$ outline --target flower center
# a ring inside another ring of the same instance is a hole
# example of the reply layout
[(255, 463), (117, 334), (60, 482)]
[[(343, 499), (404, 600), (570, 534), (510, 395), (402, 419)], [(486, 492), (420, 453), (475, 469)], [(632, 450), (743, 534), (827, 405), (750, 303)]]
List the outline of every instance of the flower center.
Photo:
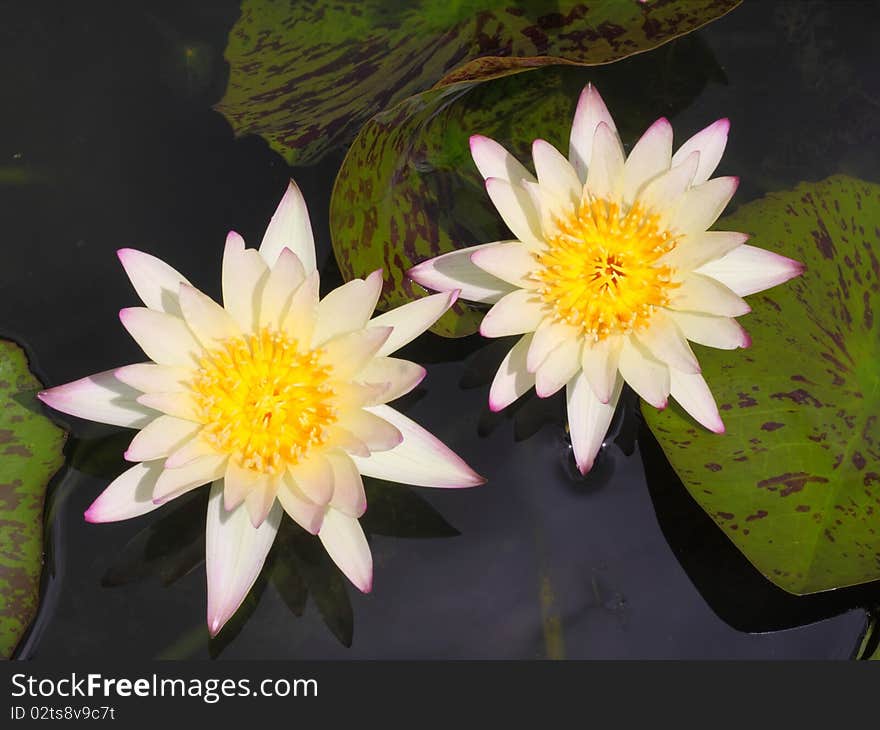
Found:
[(263, 329), (257, 334), (229, 340), (202, 357), (192, 384), (197, 410), (204, 427), (202, 433), (215, 448), (237, 460), (240, 466), (264, 473), (279, 474), (288, 466), (300, 462), (310, 449), (327, 441), (327, 427), (337, 421), (329, 366), (321, 362), (322, 350), (300, 350), (297, 341), (271, 329)]
[(617, 204), (601, 199), (585, 199), (566, 217), (557, 218), (555, 230), (545, 238), (549, 247), (535, 256), (539, 266), (530, 278), (539, 283), (538, 292), (546, 306), (552, 310), (555, 320), (578, 327), (585, 337), (598, 341), (612, 335), (626, 334), (644, 326), (653, 314), (654, 309), (668, 304), (670, 290), (678, 285), (671, 281), (672, 268), (659, 262), (661, 257), (676, 246), (676, 237), (660, 227), (657, 215), (649, 214), (639, 203), (625, 211)]

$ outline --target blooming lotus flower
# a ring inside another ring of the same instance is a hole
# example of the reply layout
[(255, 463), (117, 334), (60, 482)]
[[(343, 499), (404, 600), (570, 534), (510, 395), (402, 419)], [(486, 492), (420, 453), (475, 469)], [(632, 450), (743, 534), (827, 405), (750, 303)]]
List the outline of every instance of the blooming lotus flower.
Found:
[(665, 408), (669, 394), (704, 427), (721, 434), (725, 427), (689, 342), (725, 349), (750, 346), (750, 338), (735, 318), (751, 310), (742, 297), (784, 282), (802, 272), (801, 263), (746, 244), (747, 234), (709, 230), (735, 193), (737, 177), (710, 178), (722, 157), (730, 123), (723, 118), (695, 135), (672, 153), (672, 128), (665, 118), (653, 123), (626, 157), (613, 121), (597, 90), (589, 84), (581, 94), (571, 129), (569, 158), (540, 138), (532, 146), (535, 176), (496, 142), (480, 135), (470, 138), (471, 153), (493, 203), (516, 239), (485, 244), (442, 255), (410, 269), (410, 276), (425, 287), (441, 291), (460, 290), (463, 299), (492, 305), (479, 328), (484, 337), (522, 336), (501, 363), (490, 389), (489, 408), (500, 411), (534, 386), (539, 397), (547, 397), (565, 387), (569, 425), (575, 459), (582, 474), (591, 468), (612, 418), (624, 381), (652, 406)]
[(320, 299), (313, 238), (308, 213), (299, 189), (291, 182), (264, 235), (259, 251), (245, 248), (244, 240), (233, 231), (227, 238), (222, 271), (223, 307), (189, 284), (182, 274), (150, 255), (130, 249), (119, 250), (120, 261), (145, 306), (123, 309), (119, 319), (151, 360), (107, 371), (39, 393), (40, 400), (61, 411), (90, 420), (139, 429), (124, 456), (136, 464), (111, 483), (84, 514), (89, 522), (110, 522), (139, 516), (203, 484), (212, 483), (207, 515), (206, 549), (209, 629), (215, 635), (241, 604), (259, 574), (285, 512), (309, 533), (317, 534), (333, 561), (362, 592), (371, 590), (373, 560), (358, 519), (367, 507), (361, 475), (431, 487), (468, 487), (484, 481), (438, 439), (386, 403), (412, 390), (426, 375), (423, 367), (390, 355), (431, 326), (454, 302), (457, 292), (432, 295), (372, 318), (382, 285), (381, 271), (347, 283)]

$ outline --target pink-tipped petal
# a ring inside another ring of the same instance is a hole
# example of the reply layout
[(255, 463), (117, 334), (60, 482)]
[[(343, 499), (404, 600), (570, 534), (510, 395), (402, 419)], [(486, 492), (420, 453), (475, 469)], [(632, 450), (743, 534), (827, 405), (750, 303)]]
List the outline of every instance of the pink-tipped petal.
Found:
[(754, 246), (744, 245), (734, 249), (722, 257), (706, 264), (698, 271), (719, 281), (740, 296), (747, 296), (781, 284), (803, 273), (804, 265), (797, 261)]
[(325, 457), (321, 455), (316, 455), (290, 468), (290, 477), (303, 494), (311, 501), (320, 505), (328, 505), (333, 493), (333, 474), (331, 466)]
[(540, 214), (526, 188), (521, 184), (514, 184), (499, 178), (488, 178), (485, 183), (487, 192), (502, 219), (516, 238), (531, 248), (538, 249), (542, 247), (542, 231)]
[(471, 257), (472, 262), (491, 275), (501, 279), (516, 287), (529, 287), (534, 286), (528, 277), (530, 273), (536, 269), (538, 265), (534, 256), (521, 242), (515, 242), (500, 242), (491, 246), (483, 247), (473, 253)]
[(153, 499), (156, 504), (161, 504), (171, 500), (191, 490), (220, 478), (224, 475), (228, 457), (224, 455), (213, 455), (199, 458), (181, 467), (170, 469), (166, 468), (159, 477), (155, 486), (153, 494)]
[(424, 297), (395, 308), (370, 320), (369, 327), (392, 327), (392, 332), (377, 352), (377, 356), (384, 356), (392, 354), (430, 328), (455, 302), (460, 294), (458, 289)]
[(114, 522), (133, 518), (147, 513), (157, 508), (152, 498), (152, 493), (158, 478), (162, 471), (162, 462), (154, 462), (138, 464), (130, 468), (110, 483), (85, 512), (84, 517), (87, 522), (94, 523)]
[(410, 269), (407, 274), (411, 279), (427, 289), (443, 292), (459, 291), (462, 299), (479, 303), (493, 303), (514, 289), (512, 285), (485, 272), (472, 262), (471, 257), (476, 251), (498, 244), (490, 243), (458, 250), (425, 261)]
[(728, 231), (706, 231), (701, 233), (682, 237), (674, 248), (663, 257), (662, 262), (676, 269), (683, 270), (694, 270), (711, 261), (718, 259), (744, 244), (749, 238), (748, 234)]
[(691, 273), (673, 290), (668, 307), (673, 310), (695, 312), (727, 317), (736, 317), (750, 312), (751, 308), (743, 299), (729, 288), (714, 278), (698, 273)]
[(550, 397), (561, 389), (581, 368), (582, 339), (565, 339), (553, 350), (549, 354), (536, 370), (536, 378), (535, 387), (537, 395), (542, 398)]
[(125, 458), (130, 461), (147, 461), (164, 458), (181, 448), (197, 435), (201, 428), (200, 424), (166, 415), (161, 415), (146, 426), (136, 434), (125, 454)]
[(568, 159), (551, 144), (541, 139), (533, 141), (532, 153), (539, 184), (549, 195), (575, 205), (580, 199), (583, 189), (583, 184)]
[(584, 343), (581, 359), (581, 365), (585, 376), (591, 387), (596, 398), (602, 403), (609, 403), (617, 380), (619, 357), (623, 341), (621, 337), (609, 337), (594, 343)]
[(474, 135), (470, 137), (470, 148), (473, 159), (480, 173), (484, 179), (492, 177), (516, 183), (523, 180), (534, 181), (534, 176), (499, 143), (487, 137), (480, 135)]
[(180, 306), (185, 321), (202, 345), (207, 349), (215, 348), (230, 339), (241, 337), (242, 331), (231, 315), (222, 307), (209, 297), (193, 287), (188, 285), (181, 285), (180, 292)]
[(494, 412), (498, 412), (515, 401), (536, 384), (534, 374), (527, 369), (526, 360), (534, 336), (530, 334), (522, 337), (506, 355), (498, 369), (491, 386), (489, 396), (489, 408)]
[(357, 518), (364, 514), (367, 507), (367, 500), (361, 475), (350, 456), (339, 450), (332, 450), (327, 457), (334, 474), (334, 491), (329, 506), (351, 517)]
[(376, 399), (371, 399), (370, 404), (386, 403), (402, 396), (411, 391), (421, 383), (427, 373), (424, 367), (403, 359), (388, 357), (377, 357), (372, 360), (358, 373), (357, 380), (369, 384), (383, 384), (387, 386)]
[(596, 128), (590, 165), (585, 185), (586, 190), (597, 199), (614, 200), (618, 199), (622, 190), (624, 163), (624, 151), (616, 131), (610, 127), (604, 122), (600, 122)]
[(576, 463), (582, 475), (589, 472), (602, 445), (614, 414), (623, 384), (622, 378), (616, 377), (608, 402), (604, 403), (597, 399), (585, 375), (581, 373), (573, 378), (568, 384), (566, 390), (567, 407), (570, 435)]
[(392, 326), (380, 326), (361, 329), (335, 336), (322, 345), (327, 362), (333, 363), (333, 371), (336, 378), (343, 380), (348, 380), (370, 362), (392, 333)]
[(526, 367), (528, 371), (534, 373), (553, 351), (565, 341), (580, 339), (580, 332), (570, 325), (547, 318), (542, 320), (536, 329), (526, 359)]
[(739, 185), (739, 177), (718, 177), (696, 186), (692, 187), (682, 196), (681, 201), (677, 209), (670, 219), (670, 226), (684, 234), (694, 235), (704, 232), (713, 225), (733, 197)]
[(316, 535), (320, 529), (327, 507), (323, 505), (316, 504), (307, 498), (305, 494), (298, 488), (289, 474), (284, 477), (278, 488), (277, 498), (286, 513), (298, 524), (309, 533)]
[(622, 193), (625, 202), (630, 203), (635, 199), (640, 189), (650, 180), (669, 170), (671, 163), (671, 152), (673, 136), (672, 126), (666, 118), (660, 118), (648, 128), (632, 149), (624, 165)]
[(690, 312), (682, 312), (668, 311), (669, 315), (677, 324), (687, 339), (702, 345), (725, 350), (749, 347), (751, 343), (751, 339), (739, 323), (733, 318)]
[(139, 404), (136, 400), (140, 392), (116, 379), (114, 370), (108, 370), (59, 386), (42, 391), (37, 396), (42, 402), (59, 411), (85, 419), (108, 424), (134, 428), (142, 428), (159, 415), (152, 409)]
[(117, 255), (137, 294), (148, 308), (173, 314), (179, 314), (177, 299), (180, 283), (190, 283), (183, 275), (161, 260), (149, 254), (130, 248), (124, 248), (117, 251)]
[(364, 279), (354, 279), (333, 290), (318, 304), (315, 316), (315, 328), (312, 340), (314, 346), (318, 346), (335, 336), (364, 328), (371, 318), (382, 289), (383, 282), (381, 270), (376, 270)]
[(217, 481), (212, 485), (207, 512), (206, 551), (206, 564), (208, 595), (207, 622), (211, 635), (215, 636), (240, 606), (258, 577), (278, 530), (283, 512), (281, 505), (276, 503), (259, 528), (254, 528), (245, 505), (239, 505), (234, 511), (228, 512), (223, 505), (223, 481)]
[(264, 260), (255, 249), (244, 249), (244, 243), (238, 235), (229, 234), (224, 251), (222, 265), (222, 284), (223, 306), (243, 331), (251, 333), (258, 325), (258, 304), (262, 290), (269, 276), (269, 270)]
[(269, 266), (273, 266), (284, 248), (290, 249), (301, 262), (306, 273), (316, 270), (316, 264), (314, 240), (308, 210), (301, 192), (297, 185), (291, 180), (280, 202), (267, 227), (259, 249), (260, 254)]
[(599, 93), (592, 84), (588, 84), (581, 93), (576, 109), (571, 129), (569, 158), (580, 180), (585, 181), (591, 161), (595, 131), (600, 123), (605, 123), (612, 131), (616, 131), (616, 126), (606, 106)]
[(479, 332), (485, 337), (500, 337), (525, 333), (534, 331), (543, 320), (543, 309), (538, 299), (528, 290), (518, 289), (500, 299), (486, 315), (482, 321)]
[(619, 362), (619, 373), (638, 395), (650, 404), (657, 408), (665, 408), (670, 390), (670, 382), (669, 367), (656, 359), (641, 345), (631, 336), (623, 340)]
[(288, 248), (284, 248), (270, 272), (263, 288), (258, 314), (259, 324), (261, 328), (265, 327), (279, 329), (283, 321), (291, 298), (294, 292), (304, 280), (306, 276), (303, 266), (298, 257)]
[(159, 364), (184, 367), (193, 367), (198, 361), (202, 348), (184, 321), (180, 317), (140, 307), (122, 309), (119, 314), (121, 323), (150, 359)]
[(683, 372), (696, 373), (700, 372), (700, 365), (690, 346), (674, 320), (659, 310), (654, 312), (647, 326), (643, 329), (637, 330), (635, 336), (656, 359)]
[(698, 374), (687, 374), (671, 369), (671, 394), (681, 407), (697, 421), (711, 431), (723, 434), (725, 429), (713, 396), (704, 378)]
[(362, 592), (369, 593), (372, 587), (372, 556), (364, 533), (357, 519), (349, 516), (333, 508), (328, 509), (319, 533), (319, 537), (330, 557), (348, 579)]
[(724, 118), (716, 121), (696, 134), (688, 140), (677, 150), (672, 159), (672, 165), (678, 164), (694, 151), (700, 152), (700, 163), (695, 175), (693, 185), (699, 185), (708, 180), (717, 167), (722, 157), (727, 142), (730, 125), (729, 119)]
[(395, 426), (403, 436), (403, 442), (391, 450), (372, 453), (369, 457), (351, 456), (361, 474), (390, 481), (428, 487), (449, 488), (471, 487), (484, 483), (484, 479), (475, 472), (458, 456), (436, 437), (413, 421), (387, 405), (378, 405), (367, 409)]
[(670, 217), (670, 212), (674, 213), (680, 204), (682, 198), (690, 186), (694, 175), (699, 163), (699, 152), (694, 152), (682, 161), (649, 181), (638, 192), (638, 200), (647, 210), (661, 211), (665, 220)]

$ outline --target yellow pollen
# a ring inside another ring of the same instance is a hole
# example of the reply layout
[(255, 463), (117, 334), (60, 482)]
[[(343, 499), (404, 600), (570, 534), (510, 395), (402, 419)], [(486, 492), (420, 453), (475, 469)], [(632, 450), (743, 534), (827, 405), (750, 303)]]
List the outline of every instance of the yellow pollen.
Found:
[(297, 341), (271, 329), (263, 329), (257, 334), (228, 340), (202, 358), (192, 383), (192, 390), (200, 420), (204, 425), (202, 434), (218, 451), (228, 454), (242, 467), (266, 474), (280, 474), (288, 465), (298, 464), (310, 450), (326, 441), (328, 429), (337, 419), (329, 366), (321, 362), (322, 350), (301, 349)]
[(585, 197), (569, 215), (555, 219), (556, 231), (546, 238), (549, 247), (535, 256), (539, 266), (529, 277), (539, 284), (537, 291), (545, 305), (552, 310), (554, 319), (577, 327), (585, 337), (597, 341), (612, 335), (625, 334), (645, 326), (656, 308), (668, 304), (670, 290), (678, 285), (671, 281), (672, 268), (660, 262), (661, 257), (676, 246), (676, 237), (659, 225), (659, 216), (648, 213), (639, 203), (625, 211), (617, 203)]

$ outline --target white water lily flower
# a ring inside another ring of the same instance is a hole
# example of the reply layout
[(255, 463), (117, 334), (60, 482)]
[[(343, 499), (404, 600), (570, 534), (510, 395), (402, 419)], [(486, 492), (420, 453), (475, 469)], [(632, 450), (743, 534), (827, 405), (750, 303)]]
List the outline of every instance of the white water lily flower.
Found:
[(710, 178), (722, 157), (730, 123), (723, 118), (695, 135), (672, 153), (672, 128), (665, 118), (653, 123), (626, 157), (614, 123), (597, 90), (589, 84), (581, 94), (571, 129), (568, 159), (543, 139), (532, 146), (535, 176), (495, 141), (478, 135), (471, 138), (471, 152), (493, 203), (516, 239), (462, 249), (419, 264), (408, 272), (413, 279), (429, 289), (460, 292), (463, 299), (492, 305), (479, 331), (486, 337), (523, 335), (502, 362), (489, 392), (490, 409), (501, 410), (534, 386), (539, 397), (548, 397), (565, 386), (569, 424), (575, 459), (582, 473), (589, 471), (601, 446), (625, 381), (654, 407), (665, 408), (669, 394), (697, 421), (714, 432), (724, 432), (723, 422), (688, 341), (726, 350), (750, 345), (750, 338), (734, 318), (751, 311), (742, 297), (784, 282), (802, 272), (801, 263), (746, 244), (747, 234), (709, 230), (735, 193), (739, 179), (731, 177)]
[(317, 534), (333, 561), (360, 590), (369, 592), (372, 581), (372, 555), (358, 520), (367, 507), (361, 475), (431, 487), (468, 487), (484, 480), (435, 437), (386, 403), (412, 390), (426, 374), (421, 366), (390, 355), (431, 326), (454, 302), (457, 292), (432, 295), (372, 318), (382, 285), (381, 271), (346, 283), (321, 299), (310, 219), (299, 189), (291, 183), (265, 233), (259, 251), (247, 248), (236, 232), (228, 235), (223, 258), (223, 307), (190, 285), (181, 274), (153, 256), (127, 248), (118, 255), (145, 307), (122, 309), (119, 319), (151, 360), (104, 372), (39, 393), (41, 400), (60, 411), (95, 421), (140, 429), (124, 456), (136, 464), (110, 484), (84, 514), (89, 522), (112, 522), (141, 515), (190, 490), (212, 481), (206, 531), (209, 629), (215, 635), (241, 604), (260, 572), (285, 512), (310, 533)]

